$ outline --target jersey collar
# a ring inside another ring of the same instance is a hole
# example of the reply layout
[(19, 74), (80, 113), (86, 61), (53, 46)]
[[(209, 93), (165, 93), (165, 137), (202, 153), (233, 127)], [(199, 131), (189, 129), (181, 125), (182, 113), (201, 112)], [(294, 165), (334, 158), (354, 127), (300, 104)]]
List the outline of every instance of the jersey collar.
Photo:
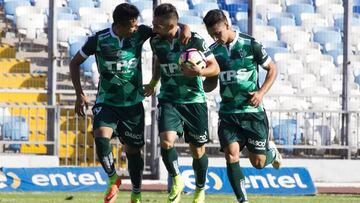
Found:
[(120, 39), (114, 32), (112, 26), (110, 26), (110, 32), (111, 36), (117, 39), (119, 43), (119, 46), (122, 47), (123, 45), (124, 38)]
[(235, 37), (233, 41), (229, 44), (229, 50), (231, 50), (238, 40), (239, 38), (239, 31), (235, 30)]

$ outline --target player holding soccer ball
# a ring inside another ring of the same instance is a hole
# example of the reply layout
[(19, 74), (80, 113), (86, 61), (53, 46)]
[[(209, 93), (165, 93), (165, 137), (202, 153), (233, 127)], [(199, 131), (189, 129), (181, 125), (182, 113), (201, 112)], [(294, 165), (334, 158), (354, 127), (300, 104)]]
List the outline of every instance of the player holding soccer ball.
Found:
[[(179, 173), (177, 153), (174, 144), (178, 134), (181, 137), (184, 132), (185, 142), (189, 143), (190, 148), (193, 159), (193, 167), (196, 179), (196, 190), (194, 196), (193, 203), (205, 203), (205, 192), (204, 190), (208, 165), (208, 159), (205, 153), (205, 148), (204, 144), (208, 142), (208, 122), (207, 107), (202, 82), (201, 76), (208, 77), (218, 76), (219, 71), (219, 67), (213, 55), (205, 44), (203, 39), (197, 33), (192, 33), (192, 37), (187, 45), (182, 45), (178, 38), (180, 30), (178, 26), (178, 15), (175, 7), (170, 4), (162, 4), (154, 9), (153, 29), (158, 35), (150, 40), (153, 51), (157, 57), (155, 64), (155, 72), (149, 85), (146, 86), (145, 91), (146, 96), (153, 94), (156, 85), (161, 75), (161, 83), (160, 94), (158, 95), (159, 103), (159, 126), (161, 150), (162, 159), (169, 173), (173, 180), (173, 184), (167, 202), (176, 203), (180, 201), (180, 195), (184, 187), (184, 183)], [(179, 58), (181, 53), (189, 49), (190, 47), (203, 52), (206, 58), (206, 68), (197, 67), (196, 64), (189, 66), (186, 64), (179, 65)]]
[[(88, 56), (95, 54), (100, 76), (99, 88), (95, 106), (93, 108), (93, 113), (94, 117), (93, 126), (96, 147), (96, 151), (98, 158), (109, 178), (108, 188), (105, 193), (104, 203), (112, 203), (116, 201), (118, 191), (121, 181), (116, 173), (110, 141), (111, 137), (118, 137), (125, 146), (126, 154), (128, 162), (128, 169), (132, 184), (131, 203), (141, 203), (141, 182), (144, 163), (141, 154), (141, 149), (144, 144), (144, 110), (142, 102), (144, 98), (144, 93), (142, 81), (141, 63), (141, 52), (143, 43), (154, 35), (150, 27), (143, 25), (138, 26), (139, 11), (135, 6), (125, 3), (117, 6), (113, 13), (113, 18), (114, 22), (111, 27), (98, 32), (94, 35), (89, 37), (86, 43), (71, 61), (70, 66), (71, 76), (77, 96), (75, 108), (76, 113), (81, 116), (85, 116), (84, 107), (88, 108), (88, 101), (82, 90), (80, 82), (79, 66), (85, 61)], [(187, 42), (191, 35), (187, 26), (184, 30), (185, 35), (181, 34), (183, 42)]]
[[(227, 174), (230, 182), (238, 201), (243, 203), (248, 201), (245, 190), (245, 181), (244, 176), (239, 165), (239, 159), (240, 151), (246, 146), (249, 152), (249, 158), (251, 163), (255, 168), (260, 169), (271, 163), (277, 170), (281, 164), (281, 155), (276, 148), (274, 143), (268, 141), (268, 132), (269, 130), (267, 117), (262, 104), (262, 98), (272, 85), (276, 77), (276, 69), (275, 65), (267, 54), (262, 45), (250, 36), (240, 33), (231, 29), (226, 17), (221, 10), (216, 9), (208, 12), (203, 20), (207, 28), (209, 35), (215, 39), (215, 42), (210, 48), (216, 56), (216, 58), (220, 66), (221, 71), (219, 79), (220, 83), (220, 93), (222, 100), (220, 104), (219, 118), (220, 122), (218, 132), (221, 148), (224, 150), (227, 163)], [(265, 81), (261, 88), (258, 86), (258, 65), (261, 65), (267, 72)], [(213, 90), (217, 85), (217, 80), (206, 80), (203, 87), (207, 90)]]

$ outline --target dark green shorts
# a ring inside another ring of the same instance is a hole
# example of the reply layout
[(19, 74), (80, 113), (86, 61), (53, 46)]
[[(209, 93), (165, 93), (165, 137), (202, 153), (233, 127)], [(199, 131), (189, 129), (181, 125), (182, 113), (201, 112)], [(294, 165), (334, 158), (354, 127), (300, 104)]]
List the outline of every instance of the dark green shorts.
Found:
[(158, 110), (159, 132), (176, 131), (179, 136), (183, 136), (181, 135), (184, 134), (186, 143), (191, 143), (196, 146), (201, 146), (208, 142), (209, 142), (208, 127), (208, 119), (207, 104), (205, 103), (181, 104), (159, 101)]
[(220, 122), (218, 130), (218, 134), (220, 143), (222, 149), (230, 144), (234, 142), (240, 142), (241, 148), (242, 150), (246, 146), (249, 151), (258, 154), (264, 154), (268, 147), (268, 139), (269, 129), (267, 116), (265, 112), (260, 112), (256, 113), (249, 113), (227, 114), (219, 114), (219, 118)]
[(120, 141), (124, 144), (137, 148), (141, 148), (144, 144), (144, 108), (142, 102), (135, 105), (126, 107), (117, 107), (104, 104), (96, 104), (92, 109), (94, 117), (93, 122), (93, 131), (100, 127), (109, 127), (114, 130), (113, 137), (118, 137)]

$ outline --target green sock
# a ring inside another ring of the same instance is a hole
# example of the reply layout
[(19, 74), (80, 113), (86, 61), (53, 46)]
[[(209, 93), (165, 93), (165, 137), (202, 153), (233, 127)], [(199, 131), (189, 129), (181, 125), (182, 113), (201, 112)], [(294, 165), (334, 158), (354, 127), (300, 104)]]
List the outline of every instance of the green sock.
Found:
[(193, 162), (192, 164), (195, 176), (196, 182), (196, 187), (201, 189), (204, 188), (206, 180), (207, 171), (208, 167), (208, 158), (206, 154), (205, 154), (199, 159), (197, 159), (193, 158)]
[(229, 181), (237, 198), (237, 199), (239, 202), (243, 202), (247, 201), (247, 197), (245, 189), (245, 178), (240, 167), (239, 162), (235, 162), (237, 163), (227, 163), (227, 173)]
[(116, 172), (114, 162), (114, 157), (112, 153), (110, 141), (110, 139), (102, 137), (95, 137), (96, 150), (98, 158), (103, 168), (109, 177), (110, 177), (117, 173)]
[(275, 154), (274, 150), (270, 148), (269, 149), (268, 148), (266, 152), (265, 156), (266, 154), (265, 166), (273, 162), (274, 159), (276, 155)]
[(176, 149), (173, 147), (169, 149), (165, 149), (161, 148), (161, 151), (162, 159), (166, 168), (170, 176), (173, 177), (179, 174), (178, 163), (178, 157)]
[(128, 161), (128, 167), (129, 173), (133, 188), (132, 187), (132, 192), (136, 194), (140, 193), (141, 192), (141, 188), (142, 176), (144, 166), (144, 162), (140, 152), (139, 153), (133, 154), (128, 153), (126, 154)]

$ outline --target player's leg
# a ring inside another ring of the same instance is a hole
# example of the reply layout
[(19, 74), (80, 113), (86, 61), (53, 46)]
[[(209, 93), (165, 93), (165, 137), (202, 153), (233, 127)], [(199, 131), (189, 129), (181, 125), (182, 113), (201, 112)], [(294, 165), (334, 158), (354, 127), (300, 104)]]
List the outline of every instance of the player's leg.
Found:
[(183, 105), (180, 111), (182, 118), (184, 122), (185, 136), (185, 142), (189, 143), (193, 160), (192, 164), (195, 176), (196, 182), (196, 187), (193, 200), (193, 203), (205, 203), (205, 187), (208, 165), (208, 158), (205, 152), (205, 144), (209, 141), (208, 128), (208, 116), (207, 107), (206, 103), (195, 103), (193, 104), (189, 104)]
[(245, 177), (239, 164), (239, 160), (241, 143), (246, 143), (246, 138), (242, 136), (242, 132), (238, 124), (239, 121), (236, 115), (228, 114), (219, 114), (219, 119), (220, 121), (218, 129), (218, 133), (221, 149), (221, 150), (225, 152), (226, 165), (227, 169), (227, 175), (232, 188), (238, 201), (243, 203), (248, 201), (245, 188)]
[(125, 146), (125, 150), (127, 158), (128, 164), (128, 169), (132, 185), (131, 203), (141, 203), (141, 187), (144, 164), (143, 158), (141, 152), (142, 147), (145, 143), (144, 138), (144, 110), (143, 105), (144, 104), (140, 103), (135, 105), (127, 107), (121, 107), (120, 114), (121, 120), (118, 124), (118, 131), (120, 136), (120, 140)]
[(243, 123), (244, 130), (245, 130), (248, 137), (247, 143), (247, 147), (249, 151), (249, 158), (251, 163), (255, 168), (259, 169), (263, 168), (269, 164), (272, 164), (274, 168), (279, 169), (281, 165), (282, 158), (274, 143), (269, 142), (269, 130), (267, 117), (265, 112), (260, 112), (256, 113), (248, 113), (247, 123)]
[(112, 148), (110, 142), (114, 129), (116, 129), (117, 117), (113, 110), (109, 106), (103, 105), (96, 105), (93, 109), (94, 120), (93, 125), (94, 137), (96, 148), (96, 152), (99, 160), (104, 170), (108, 176), (108, 187), (105, 193), (104, 203), (111, 203), (116, 201), (117, 196), (117, 192), (121, 182), (120, 178), (117, 176), (114, 161), (114, 157), (112, 152)]
[(168, 198), (167, 202), (173, 202), (175, 203), (180, 201), (181, 193), (184, 188), (184, 182), (180, 174), (178, 166), (178, 156), (174, 144), (177, 138), (177, 135), (182, 133), (182, 122), (178, 112), (176, 104), (166, 103), (159, 101), (159, 126), (160, 138), (161, 154), (163, 162), (169, 174), (172, 178), (173, 183)]
[(205, 145), (200, 146), (200, 147), (190, 143), (191, 154), (192, 154), (193, 159), (192, 166), (194, 171), (195, 177), (195, 183), (196, 187), (194, 195), (193, 203), (204, 203), (205, 201), (205, 186), (207, 173), (208, 165), (208, 158), (206, 154), (205, 153)]
[(226, 163), (227, 169), (227, 175), (230, 183), (232, 187), (237, 199), (239, 203), (244, 203), (248, 202), (248, 199), (246, 194), (245, 185), (245, 177), (239, 164), (240, 148), (240, 144), (237, 142), (233, 142), (225, 147), (224, 146), (225, 157), (227, 164)]

